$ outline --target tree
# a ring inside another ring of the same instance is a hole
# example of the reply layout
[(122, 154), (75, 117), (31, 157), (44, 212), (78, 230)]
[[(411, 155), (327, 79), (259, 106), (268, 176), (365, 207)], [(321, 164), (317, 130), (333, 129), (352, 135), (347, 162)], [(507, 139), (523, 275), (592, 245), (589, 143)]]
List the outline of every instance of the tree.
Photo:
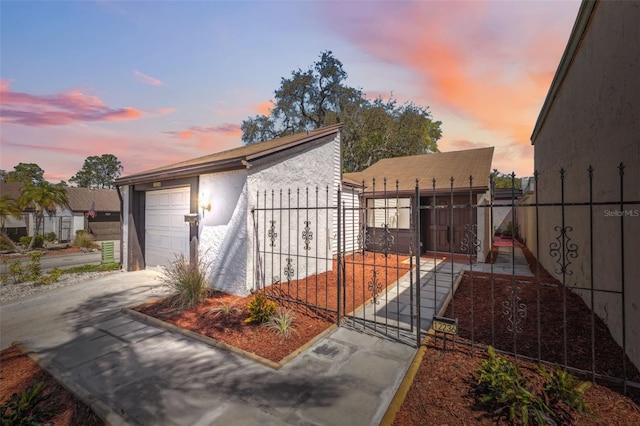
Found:
[(33, 185), (38, 185), (45, 182), (44, 175), (44, 170), (34, 163), (20, 163), (13, 168), (15, 170), (3, 173), (3, 180), (8, 183), (21, 183), (24, 185), (32, 184)]
[(493, 179), (494, 188), (512, 188), (517, 189), (521, 189), (521, 180), (515, 176), (515, 173), (500, 173), (497, 169), (493, 169), (490, 175)]
[(34, 243), (37, 233), (43, 222), (45, 212), (50, 211), (55, 211), (58, 206), (63, 207), (68, 204), (66, 191), (63, 186), (44, 181), (44, 182), (38, 185), (28, 184), (23, 187), (20, 197), (18, 199), (18, 204), (23, 211), (28, 205), (34, 207), (35, 229), (32, 238), (27, 250), (31, 249)]
[(121, 162), (113, 154), (104, 154), (101, 156), (90, 156), (85, 159), (82, 169), (68, 180), (74, 183), (80, 187), (93, 188), (103, 188), (114, 189), (113, 181), (119, 177), (123, 169)]
[(321, 54), (319, 60), (306, 71), (300, 69), (292, 72), (291, 78), (282, 78), (280, 88), (275, 91), (275, 102), (269, 116), (258, 115), (242, 122), (242, 140), (247, 144), (253, 143), (337, 123), (344, 123), (343, 152), (345, 171), (359, 171), (382, 158), (419, 154), (438, 151), (437, 142), (441, 136), (441, 122), (432, 120), (428, 108), (409, 103), (399, 106), (391, 96), (386, 102), (379, 98), (373, 101), (367, 100), (361, 90), (346, 85), (347, 73), (343, 70), (343, 65), (329, 50)]

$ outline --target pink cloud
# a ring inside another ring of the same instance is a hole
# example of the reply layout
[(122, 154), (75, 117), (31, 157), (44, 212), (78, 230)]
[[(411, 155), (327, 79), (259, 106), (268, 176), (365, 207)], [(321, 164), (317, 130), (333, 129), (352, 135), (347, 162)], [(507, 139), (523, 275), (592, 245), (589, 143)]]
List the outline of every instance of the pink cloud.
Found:
[(178, 131), (166, 131), (165, 133), (182, 140), (190, 140), (194, 135), (211, 134), (223, 134), (231, 136), (238, 136), (242, 134), (242, 131), (239, 125), (230, 123), (226, 123), (218, 126), (192, 126), (187, 129)]
[(258, 104), (253, 105), (252, 107), (258, 114), (263, 115), (270, 115), (272, 108), (273, 110), (274, 104), (273, 106), (273, 101), (269, 100), (270, 101), (265, 101)]
[(163, 85), (163, 82), (159, 80), (136, 70), (133, 70), (133, 75), (139, 80), (147, 84), (155, 86), (159, 86)]
[(76, 90), (53, 95), (41, 96), (11, 91), (7, 80), (2, 80), (0, 87), (0, 97), (2, 101), (0, 105), (0, 117), (3, 122), (37, 127), (42, 126), (54, 126), (65, 125), (77, 122), (100, 122), (138, 119), (143, 115), (138, 109), (127, 107), (114, 109), (109, 107), (97, 97), (88, 95)]
[[(330, 12), (330, 23), (336, 31), (377, 59), (412, 70), (415, 90), (411, 97), (425, 99), (432, 108), (447, 111), (472, 122), (479, 128), (495, 132), (521, 144), (528, 144), (531, 131), (567, 39), (577, 8), (577, 4), (556, 4), (527, 2), (525, 8), (522, 3), (486, 2), (425, 2), (401, 3), (373, 2), (364, 10), (356, 3), (347, 3), (338, 16)], [(541, 24), (546, 31), (540, 33)]]
[(177, 131), (166, 131), (165, 133), (175, 138), (185, 141), (196, 140), (198, 148), (210, 151), (212, 147), (220, 146), (220, 149), (214, 149), (214, 151), (238, 146), (242, 135), (242, 131), (239, 125), (230, 123), (226, 123), (218, 126), (192, 126), (186, 129)]

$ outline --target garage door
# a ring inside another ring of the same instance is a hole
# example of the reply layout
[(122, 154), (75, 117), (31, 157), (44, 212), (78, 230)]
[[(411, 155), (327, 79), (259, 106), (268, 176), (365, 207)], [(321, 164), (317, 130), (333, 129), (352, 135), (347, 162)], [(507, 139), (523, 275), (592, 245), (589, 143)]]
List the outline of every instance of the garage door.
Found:
[(145, 213), (145, 259), (147, 267), (165, 266), (170, 264), (175, 259), (175, 255), (181, 253), (189, 258), (189, 226), (184, 220), (184, 215), (190, 213), (190, 191), (188, 187), (146, 192)]

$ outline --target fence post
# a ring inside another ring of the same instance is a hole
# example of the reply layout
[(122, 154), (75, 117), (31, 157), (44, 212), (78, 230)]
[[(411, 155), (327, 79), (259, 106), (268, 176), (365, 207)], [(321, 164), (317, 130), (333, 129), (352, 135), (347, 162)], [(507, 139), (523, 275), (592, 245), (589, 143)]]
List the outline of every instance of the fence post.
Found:
[(421, 254), (420, 212), (419, 206), (420, 202), (419, 182), (416, 178), (415, 195), (415, 201), (416, 199), (414, 210), (416, 229), (415, 247), (416, 259), (416, 281), (415, 285), (416, 315), (416, 347), (420, 347), (421, 341), (421, 311), (420, 290), (421, 286), (420, 277), (420, 256)]
[(342, 280), (341, 268), (342, 260), (342, 250), (340, 242), (341, 242), (342, 236), (341, 221), (342, 223), (341, 210), (341, 190), (342, 189), (338, 188), (337, 197), (337, 207), (336, 205), (337, 213), (337, 269), (336, 273), (337, 277), (337, 283), (336, 287), (337, 295), (337, 325), (340, 326), (341, 318), (341, 285), (343, 285)]

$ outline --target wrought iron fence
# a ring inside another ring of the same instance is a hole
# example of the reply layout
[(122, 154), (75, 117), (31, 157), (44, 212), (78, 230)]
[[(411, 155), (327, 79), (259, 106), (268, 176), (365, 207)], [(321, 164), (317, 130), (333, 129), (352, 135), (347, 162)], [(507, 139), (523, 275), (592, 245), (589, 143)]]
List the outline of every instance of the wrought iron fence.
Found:
[(413, 182), (409, 191), (407, 184), (383, 179), (365, 183), (349, 191), (330, 188), (272, 190), (256, 194), (252, 212), (254, 227), (254, 265), (257, 287), (264, 288), (269, 296), (330, 317), (339, 324), (381, 333), (418, 346), (435, 321), (440, 331), (434, 331), (435, 338), (478, 347), (494, 346), (498, 351), (544, 363), (559, 364), (573, 371), (627, 386), (639, 387), (640, 376), (629, 356), (640, 352), (640, 322), (636, 315), (635, 301), (640, 295), (638, 257), (640, 250), (640, 204), (637, 198), (637, 183), (629, 189), (624, 180), (624, 166), (620, 164), (613, 192), (610, 183), (596, 181), (596, 173), (590, 166), (582, 177), (572, 174), (569, 180), (565, 169), (545, 175), (537, 173), (520, 192), (513, 175), (507, 191), (496, 190), (492, 177), (484, 188), (471, 176), (465, 182)]

